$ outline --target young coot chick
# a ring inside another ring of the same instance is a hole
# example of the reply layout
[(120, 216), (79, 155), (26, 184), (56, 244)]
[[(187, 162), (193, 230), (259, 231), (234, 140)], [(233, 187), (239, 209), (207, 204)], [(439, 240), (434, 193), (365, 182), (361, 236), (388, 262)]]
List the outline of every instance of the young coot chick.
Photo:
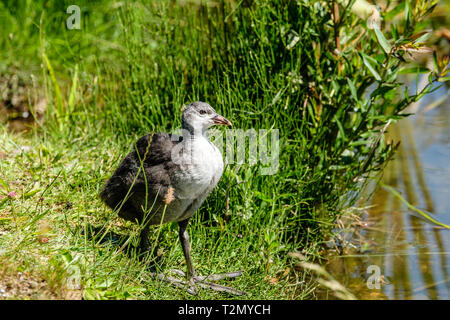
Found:
[[(209, 128), (215, 125), (222, 125), (231, 126), (231, 122), (217, 113), (209, 104), (202, 102), (194, 102), (185, 108), (182, 115), (182, 136), (166, 133), (149, 134), (142, 137), (137, 141), (134, 149), (123, 160), (112, 176), (106, 183), (100, 194), (103, 201), (111, 208), (117, 211), (119, 216), (127, 220), (139, 223), (143, 226), (140, 237), (140, 249), (145, 249), (149, 248), (148, 233), (150, 225), (172, 222), (179, 222), (179, 236), (187, 266), (188, 291), (192, 293), (196, 291), (195, 283), (215, 290), (241, 294), (238, 290), (211, 283), (207, 281), (239, 276), (242, 272), (236, 272), (225, 274), (202, 277), (195, 274), (190, 252), (189, 236), (186, 230), (190, 217), (194, 214), (217, 184), (222, 174), (224, 166), (221, 153), (215, 145), (207, 138), (206, 133)], [(178, 286), (187, 282), (165, 276), (157, 276)], [(179, 275), (184, 273), (176, 270)]]

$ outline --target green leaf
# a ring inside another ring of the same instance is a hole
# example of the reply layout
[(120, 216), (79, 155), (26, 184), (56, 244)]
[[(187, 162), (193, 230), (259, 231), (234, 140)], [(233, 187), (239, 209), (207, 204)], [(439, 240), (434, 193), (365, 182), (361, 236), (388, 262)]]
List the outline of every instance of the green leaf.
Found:
[(351, 78), (347, 78), (347, 82), (349, 86), (351, 94), (354, 100), (356, 101), (358, 100), (357, 93), (355, 86), (352, 80), (349, 79)]
[(392, 26), (391, 27), (391, 31), (392, 37), (395, 41), (398, 40), (398, 31), (396, 26), (394, 25)]
[(405, 9), (404, 13), (406, 18), (405, 21), (405, 28), (408, 29), (410, 25), (411, 19), (411, 5), (409, 0), (406, 0), (405, 3)]
[(339, 120), (337, 116), (335, 116), (334, 119), (338, 127), (339, 132), (342, 137), (342, 138), (345, 142), (347, 139), (344, 128), (343, 128), (342, 124)]
[(76, 92), (78, 80), (78, 64), (75, 65), (75, 71), (72, 80), (72, 84), (71, 88), (70, 93), (68, 104), (69, 108), (69, 114), (71, 114), (73, 112), (74, 108)]
[(440, 71), (440, 67), (439, 65), (436, 51), (434, 51), (433, 54), (433, 62), (435, 69), (439, 74), (441, 70)]
[(360, 54), (362, 58), (364, 63), (369, 70), (375, 78), (376, 80), (381, 81), (381, 77), (380, 76), (374, 68), (369, 61), (370, 59), (374, 60), (373, 59), (363, 53), (360, 53)]
[(405, 7), (405, 2), (403, 1), (402, 0), (399, 4), (387, 13), (384, 16), (385, 21), (389, 21), (391, 20), (401, 12)]
[(426, 32), (414, 41), (415, 44), (423, 43), (424, 42), (430, 37), (431, 33), (427, 32)]
[(28, 192), (24, 194), (24, 198), (28, 198), (34, 195), (42, 190), (41, 188), (37, 188), (39, 189), (35, 189)]
[(394, 87), (392, 86), (386, 85), (382, 85), (373, 91), (370, 96), (372, 98), (379, 96), (384, 96), (388, 91), (393, 90), (394, 90)]
[(5, 180), (3, 180), (0, 176), (0, 185), (3, 186), (3, 187), (7, 193), (9, 190), (8, 185)]
[(383, 49), (386, 53), (390, 53), (391, 49), (391, 47), (384, 35), (379, 28), (375, 28), (374, 30), (379, 43)]
[(43, 57), (46, 63), (48, 71), (49, 71), (51, 80), (54, 88), (57, 101), (57, 115), (61, 117), (63, 110), (64, 102), (59, 85), (57, 81), (55, 73), (50, 61), (45, 53), (43, 53)]
[(102, 295), (100, 291), (90, 288), (86, 288), (83, 294), (83, 298), (86, 300), (97, 300), (101, 299)]
[(55, 163), (61, 159), (63, 155), (62, 153), (59, 153), (53, 158), (52, 163)]
[(386, 81), (390, 83), (394, 82), (397, 78), (399, 71), (398, 69), (393, 70), (391, 69), (390, 69), (387, 74), (387, 78)]
[(6, 203), (9, 198), (7, 197), (6, 197), (1, 200), (0, 201), (0, 209), (3, 208), (4, 204)]
[(431, 13), (437, 5), (437, 3), (433, 5), (429, 8), (428, 7), (427, 11), (422, 15), (425, 16)]
[(403, 68), (399, 70), (399, 74), (412, 74), (423, 73), (427, 73), (431, 71), (429, 69), (425, 67), (418, 66), (416, 67)]

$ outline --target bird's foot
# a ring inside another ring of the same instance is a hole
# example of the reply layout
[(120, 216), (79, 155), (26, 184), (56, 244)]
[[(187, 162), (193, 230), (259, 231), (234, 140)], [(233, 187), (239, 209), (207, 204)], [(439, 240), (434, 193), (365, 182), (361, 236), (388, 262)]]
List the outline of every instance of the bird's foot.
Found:
[[(238, 271), (236, 272), (232, 272), (220, 274), (213, 274), (206, 276), (200, 276), (194, 275), (190, 277), (188, 281), (161, 274), (152, 273), (152, 276), (156, 277), (161, 280), (166, 281), (177, 287), (183, 288), (187, 288), (187, 292), (194, 295), (198, 293), (198, 287), (210, 289), (215, 291), (224, 292), (237, 295), (242, 295), (246, 293), (236, 289), (211, 282), (209, 281), (217, 281), (228, 278), (234, 278), (239, 276), (243, 274), (243, 271)], [(186, 276), (185, 272), (176, 269), (172, 269), (171, 272), (183, 277), (187, 277)]]

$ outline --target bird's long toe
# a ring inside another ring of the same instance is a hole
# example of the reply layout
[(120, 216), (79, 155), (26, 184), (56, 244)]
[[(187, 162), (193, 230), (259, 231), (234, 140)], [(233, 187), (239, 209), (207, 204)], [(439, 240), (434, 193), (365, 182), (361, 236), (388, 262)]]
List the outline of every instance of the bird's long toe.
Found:
[[(245, 292), (226, 286), (211, 282), (209, 281), (217, 281), (228, 278), (234, 278), (239, 276), (243, 274), (243, 271), (239, 271), (235, 272), (232, 272), (220, 274), (213, 274), (206, 276), (192, 275), (187, 281), (178, 279), (173, 277), (160, 274), (153, 274), (161, 280), (168, 282), (177, 287), (184, 288), (188, 291), (187, 292), (194, 295), (198, 293), (198, 287), (215, 291), (221, 292), (225, 292), (236, 295), (244, 295)], [(186, 273), (181, 270), (175, 269), (171, 269), (170, 272), (182, 277), (186, 277)]]
[(206, 289), (209, 289), (220, 292), (225, 292), (236, 295), (241, 295), (245, 294), (245, 292), (235, 289), (234, 288), (218, 284), (204, 280), (195, 280), (195, 283), (199, 286)]

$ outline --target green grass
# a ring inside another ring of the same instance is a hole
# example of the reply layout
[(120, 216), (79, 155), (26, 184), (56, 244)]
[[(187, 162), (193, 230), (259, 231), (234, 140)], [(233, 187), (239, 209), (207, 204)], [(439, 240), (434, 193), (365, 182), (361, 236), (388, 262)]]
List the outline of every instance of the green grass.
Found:
[[(17, 179), (4, 180), (6, 191), (15, 190), (16, 196), (3, 198), (0, 208), (2, 258), (19, 267), (19, 270), (31, 270), (43, 275), (43, 279), (55, 288), (55, 293), (62, 297), (67, 296), (66, 279), (79, 267), (85, 298), (131, 298), (165, 299), (192, 298), (188, 293), (151, 278), (148, 274), (147, 264), (139, 262), (135, 257), (125, 254), (118, 244), (108, 241), (98, 244), (100, 236), (113, 232), (117, 237), (125, 239), (132, 235), (131, 243), (136, 244), (136, 226), (119, 221), (99, 200), (97, 196), (104, 176), (108, 174), (111, 167), (125, 152), (110, 149), (111, 141), (88, 136), (75, 142), (70, 146), (50, 138), (43, 141), (40, 136), (24, 139), (16, 136), (12, 137), (3, 131), (1, 135), (2, 150), (7, 156), (1, 162), (1, 172)], [(287, 267), (292, 265), (289, 256), (278, 253), (284, 249), (267, 236), (273, 234), (277, 224), (262, 218), (248, 225), (233, 215), (227, 225), (194, 217), (190, 225), (193, 259), (198, 272), (205, 274), (213, 272), (218, 273), (236, 270), (245, 270), (245, 274), (231, 283), (233, 287), (249, 292), (246, 298), (259, 299), (296, 299), (304, 297), (313, 284), (307, 282), (297, 286), (286, 286), (303, 275), (282, 275)], [(178, 239), (178, 228), (175, 223), (162, 226), (159, 248), (163, 250), (163, 259), (157, 269), (162, 272), (175, 268), (185, 269), (182, 263), (184, 259)], [(228, 298), (228, 295), (205, 290), (200, 292), (198, 299)], [(97, 237), (90, 236), (92, 227), (104, 227)], [(16, 152), (20, 146), (26, 147), (24, 152)], [(275, 285), (269, 279), (280, 277)], [(157, 226), (151, 238), (156, 237)]]
[[(433, 89), (432, 84), (445, 76), (446, 64), (438, 56), (428, 86), (421, 92), (399, 95), (397, 74), (407, 65), (402, 59), (409, 49), (419, 47), (413, 37), (427, 26), (425, 19), (428, 6), (418, 0), (413, 11), (401, 6), (383, 12), (386, 22), (392, 22), (397, 14), (404, 13), (408, 18), (381, 28), (381, 32), (368, 29), (365, 20), (357, 17), (341, 1), (339, 22), (333, 19), (334, 8), (331, 2), (310, 0), (272, 2), (194, 2), (138, 1), (133, 4), (105, 0), (92, 2), (79, 1), (83, 16), (81, 30), (66, 30), (65, 25), (67, 0), (51, 6), (43, 1), (1, 1), (0, 78), (9, 80), (17, 74), (26, 92), (35, 92), (26, 99), (32, 112), (38, 101), (46, 101), (46, 113), (37, 119), (38, 126), (25, 135), (12, 134), (0, 123), (0, 259), (5, 263), (4, 273), (26, 272), (42, 278), (56, 297), (68, 297), (67, 280), (75, 267), (81, 278), (79, 294), (87, 298), (132, 298), (145, 299), (188, 298), (209, 299), (230, 297), (205, 290), (195, 297), (150, 278), (146, 264), (127, 254), (111, 241), (100, 243), (99, 238), (90, 236), (92, 229), (101, 228), (100, 238), (113, 232), (122, 239), (132, 236), (131, 243), (136, 243), (136, 227), (117, 218), (98, 198), (100, 188), (136, 139), (147, 132), (173, 130), (180, 126), (181, 105), (196, 100), (207, 101), (239, 129), (279, 129), (281, 140), (280, 168), (276, 175), (259, 175), (260, 165), (228, 165), (220, 182), (189, 225), (194, 263), (200, 273), (245, 270), (244, 275), (228, 284), (249, 294), (244, 298), (261, 299), (301, 299), (314, 297), (315, 282), (310, 280), (308, 271), (298, 270), (289, 253), (300, 250), (309, 261), (320, 260), (324, 243), (331, 237), (336, 220), (357, 198), (362, 187), (360, 181), (382, 168), (396, 147), (385, 142), (380, 131), (388, 122), (401, 118), (405, 107)], [(162, 272), (184, 266), (175, 223), (162, 226), (159, 239), (163, 257), (157, 268)], [(14, 88), (6, 87), (6, 94), (14, 93)], [(11, 191), (15, 192), (15, 198), (6, 196)], [(17, 297), (37, 297), (24, 294)]]

